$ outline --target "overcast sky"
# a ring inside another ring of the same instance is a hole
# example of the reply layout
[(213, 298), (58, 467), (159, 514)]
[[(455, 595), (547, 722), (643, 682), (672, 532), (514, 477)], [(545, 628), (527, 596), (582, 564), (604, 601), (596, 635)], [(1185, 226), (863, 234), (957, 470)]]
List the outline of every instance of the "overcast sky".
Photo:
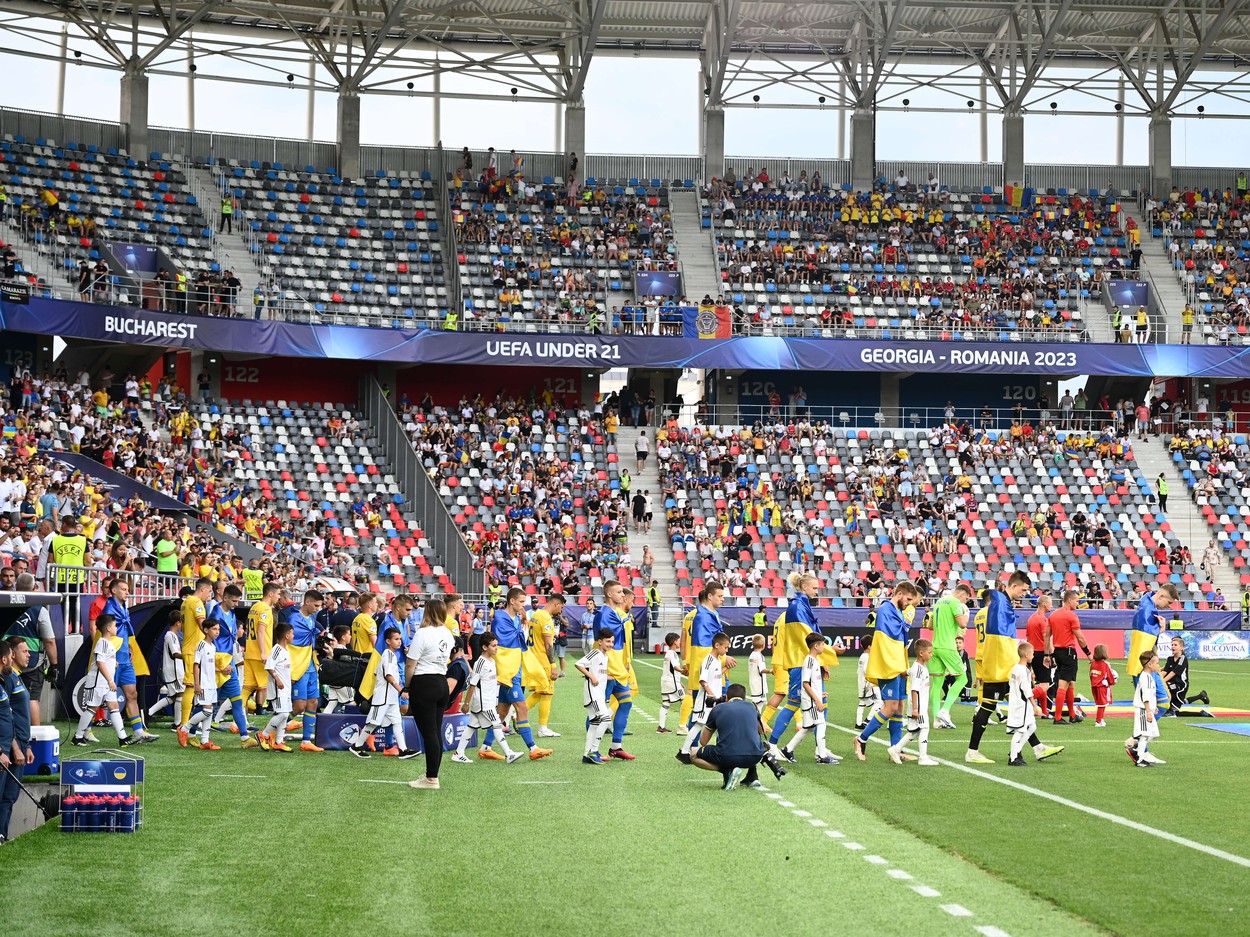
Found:
[[(696, 59), (600, 56), (593, 61), (585, 90), (588, 153), (694, 154), (697, 150), (701, 100)], [(306, 138), (308, 92), (197, 78), (195, 127), (202, 130)], [(727, 109), (726, 150), (730, 156), (836, 157), (840, 154), (837, 110), (772, 109), (763, 106)], [(445, 100), (442, 109), (442, 139), (446, 146), (548, 151), (555, 149), (556, 107), (546, 104)], [(980, 119), (973, 114), (912, 113), (881, 113), (877, 131), (877, 160), (905, 159), (976, 162), (980, 157)], [(1026, 117), (1026, 161), (1043, 163), (1114, 164), (1117, 126), (1114, 118), (1066, 116), (1041, 113)], [(362, 143), (427, 146), (435, 143), (432, 100), (420, 97), (362, 96)], [(1244, 158), (1244, 146), (1229, 147), (1229, 140), (1244, 141), (1247, 124), (1240, 120), (1174, 120), (1173, 155), (1175, 165), (1226, 165)], [(0, 52), (0, 105), (47, 111), (56, 111), (56, 64)], [(66, 81), (66, 113), (108, 120), (119, 118), (119, 73), (71, 64)], [(190, 123), (186, 79), (153, 75), (150, 81), (150, 122), (156, 126), (186, 127)], [(1147, 124), (1144, 118), (1125, 119), (1125, 163), (1146, 163)], [(335, 135), (335, 95), (316, 94), (313, 137), (331, 141)], [(913, 108), (951, 103), (951, 96), (922, 89), (908, 92)], [(776, 86), (763, 92), (763, 103), (813, 99), (811, 95)], [(1061, 107), (1091, 109), (1111, 106), (1071, 93), (1057, 96)], [(988, 121), (988, 159), (1000, 158), (1000, 124), (992, 112)], [(219, 73), (230, 71), (236, 64), (221, 59), (211, 66)], [(1208, 107), (1245, 108), (1226, 98)]]

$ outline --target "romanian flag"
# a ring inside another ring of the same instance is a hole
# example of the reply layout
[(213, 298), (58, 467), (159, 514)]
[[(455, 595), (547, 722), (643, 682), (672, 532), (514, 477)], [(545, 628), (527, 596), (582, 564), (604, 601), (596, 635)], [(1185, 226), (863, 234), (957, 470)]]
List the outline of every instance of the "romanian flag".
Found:
[(886, 601), (876, 609), (875, 628), (865, 675), (868, 680), (874, 683), (891, 680), (908, 671), (907, 644), (909, 627), (903, 614), (892, 601)]
[(521, 671), (523, 654), (526, 649), (526, 638), (521, 618), (511, 616), (504, 608), (494, 612), (491, 629), (498, 638), (499, 644), (496, 662), (498, 681), (501, 686), (509, 686), (517, 674)]
[(703, 305), (698, 307), (683, 307), (683, 335), (687, 338), (714, 339), (726, 339), (732, 337), (732, 309), (728, 306)]
[(687, 653), (688, 685), (693, 691), (699, 689), (699, 677), (702, 664), (711, 651), (714, 635), (723, 629), (718, 613), (702, 605), (697, 605), (691, 616), (691, 628)]
[(987, 593), (987, 603), (983, 628), (978, 622), (977, 676), (985, 682), (1008, 682), (1012, 668), (1019, 662), (1016, 620), (1016, 615), (1008, 596), (996, 589), (989, 589)]
[(1139, 658), (1141, 653), (1155, 649), (1161, 629), (1158, 611), (1154, 601), (1154, 593), (1143, 596), (1140, 600), (1132, 621), (1127, 659), (1127, 673), (1135, 678), (1143, 669)]
[(1012, 207), (1020, 208), (1023, 204), (1024, 190), (1023, 186), (1009, 185), (1004, 187), (1004, 196), (1006, 203)]

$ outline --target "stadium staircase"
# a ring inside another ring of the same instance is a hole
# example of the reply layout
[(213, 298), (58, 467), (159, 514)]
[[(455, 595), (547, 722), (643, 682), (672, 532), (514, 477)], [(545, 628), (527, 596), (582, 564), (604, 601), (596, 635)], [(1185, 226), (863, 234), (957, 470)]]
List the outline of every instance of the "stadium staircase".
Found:
[(257, 255), (251, 251), (243, 233), (247, 224), (243, 212), (237, 208), (233, 220), (233, 233), (220, 230), (221, 222), (220, 217), (221, 189), (213, 172), (202, 166), (188, 165), (186, 169), (188, 181), (201, 205), (213, 231), (215, 255), (223, 270), (231, 270), (241, 282), (235, 309), (244, 316), (253, 316), (253, 295), (263, 279), (262, 272), (257, 262)]
[(1157, 314), (1162, 318), (1166, 326), (1167, 340), (1174, 343), (1179, 342), (1182, 334), (1181, 323), (1181, 314), (1186, 302), (1184, 289), (1171, 268), (1168, 255), (1151, 244), (1150, 225), (1148, 218), (1135, 205), (1126, 209), (1126, 214), (1135, 220), (1143, 237), (1141, 265), (1144, 272), (1148, 275), (1155, 301)]
[(674, 235), (684, 276), (684, 291), (690, 301), (697, 302), (706, 294), (715, 298), (722, 290), (712, 240), (709, 232), (702, 227), (699, 205), (699, 197), (696, 189), (670, 189), (670, 210)]
[[(1193, 499), (1188, 486), (1166, 448), (1158, 442), (1139, 443), (1133, 447), (1133, 454), (1141, 474), (1155, 487), (1158, 476), (1162, 472), (1169, 485), (1169, 500), (1166, 518), (1171, 527), (1190, 548), (1196, 566), (1208, 540), (1215, 537), (1200, 509)], [(1229, 563), (1225, 561), (1208, 578), (1213, 586), (1222, 590), (1229, 608), (1237, 607), (1242, 589), (1237, 575)]]
[[(658, 580), (661, 599), (661, 611), (658, 621), (651, 623), (652, 632), (647, 643), (648, 648), (663, 637), (655, 633), (661, 629), (674, 630), (678, 628), (684, 611), (677, 584), (674, 557), (668, 535), (664, 515), (664, 506), (654, 442), (654, 429), (647, 428), (651, 443), (650, 455), (643, 471), (636, 474), (635, 445), (639, 432), (637, 428), (623, 426), (618, 430), (617, 445), (621, 465), (629, 469), (631, 477), (631, 493), (645, 490), (650, 492), (648, 498), (653, 517), (650, 531), (645, 533), (629, 530), (629, 548), (634, 568), (640, 568), (644, 547), (650, 547), (654, 559), (652, 579)], [(645, 605), (649, 582), (643, 582), (644, 594), (637, 599)], [(626, 513), (632, 525), (632, 510), (627, 507)]]

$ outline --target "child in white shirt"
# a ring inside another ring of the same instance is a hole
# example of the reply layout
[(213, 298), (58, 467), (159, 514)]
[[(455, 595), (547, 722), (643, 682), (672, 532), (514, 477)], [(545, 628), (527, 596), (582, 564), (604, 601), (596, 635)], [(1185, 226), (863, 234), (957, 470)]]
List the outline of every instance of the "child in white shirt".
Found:
[(182, 716), (181, 697), (185, 689), (185, 664), (182, 654), (182, 621), (180, 609), (175, 609), (170, 612), (167, 632), (163, 640), (161, 670), (162, 681), (161, 696), (148, 710), (148, 717), (153, 718), (170, 705), (174, 706), (174, 726), (182, 725)]
[(210, 740), (213, 710), (217, 702), (217, 674), (215, 640), (220, 630), (220, 621), (210, 618), (204, 621), (201, 627), (203, 638), (196, 647), (193, 660), (194, 713), (176, 730), (180, 745), (186, 747), (192, 743), (190, 735), (192, 729), (199, 726), (199, 739), (197, 744), (191, 745), (202, 750), (221, 750), (218, 746)]
[(912, 757), (903, 753), (904, 747), (916, 740), (919, 751), (918, 765), (933, 766), (939, 763), (928, 756), (927, 747), (930, 727), (929, 720), (929, 707), (931, 683), (928, 664), (933, 652), (932, 643), (925, 639), (919, 639), (914, 643), (915, 661), (908, 671), (910, 711), (905, 722), (905, 732), (897, 745), (889, 748), (888, 753), (892, 762), (899, 764)]
[(684, 682), (681, 678), (687, 671), (677, 647), (680, 637), (676, 632), (669, 632), (665, 638), (665, 657), (661, 677), (661, 696), (662, 702), (657, 733), (662, 734), (672, 733), (665, 724), (670, 706), (683, 700), (685, 696)]
[(137, 744), (139, 737), (133, 734), (127, 735), (119, 710), (115, 680), (116, 666), (116, 651), (120, 644), (115, 616), (102, 613), (96, 620), (98, 638), (92, 652), (92, 659), (84, 685), (84, 703), (77, 729), (72, 741), (75, 746), (85, 746), (89, 744), (88, 731), (98, 707), (107, 706), (109, 721), (117, 734), (120, 744), (126, 746)]
[(766, 638), (761, 634), (755, 634), (752, 640), (753, 648), (748, 661), (748, 673), (749, 677), (748, 698), (762, 716), (769, 694), (766, 676), (773, 671), (765, 664), (764, 650), (766, 646)]
[(291, 752), (292, 748), (285, 744), (286, 726), (292, 710), (291, 690), (292, 691), (290, 644), (293, 633), (293, 625), (288, 622), (274, 623), (273, 630), (274, 644), (264, 666), (269, 675), (268, 698), (272, 704), (273, 714), (266, 728), (257, 736), (263, 751)]
[(683, 764), (691, 764), (691, 749), (700, 736), (712, 709), (723, 695), (723, 662), (731, 640), (724, 632), (718, 632), (713, 637), (712, 650), (705, 658), (701, 666), (699, 679), (700, 687), (695, 693), (694, 704), (691, 717), (691, 725), (677, 757)]
[(841, 757), (832, 754), (826, 747), (827, 722), (826, 717), (826, 706), (820, 657), (826, 650), (826, 638), (818, 632), (810, 632), (805, 639), (809, 650), (802, 667), (801, 722), (789, 744), (781, 750), (781, 756), (790, 762), (795, 762), (794, 751), (810, 730), (814, 731), (816, 743), (816, 762), (822, 764), (838, 764)]
[(388, 627), (383, 634), (386, 645), (377, 666), (375, 683), (370, 706), (364, 725), (358, 730), (350, 745), (350, 752), (358, 758), (372, 757), (365, 747), (365, 742), (378, 728), (393, 727), (400, 748), (398, 759), (405, 760), (415, 757), (418, 751), (407, 748), (399, 702), (403, 689), (399, 676), (398, 652), (402, 645), (402, 633), (398, 628)]

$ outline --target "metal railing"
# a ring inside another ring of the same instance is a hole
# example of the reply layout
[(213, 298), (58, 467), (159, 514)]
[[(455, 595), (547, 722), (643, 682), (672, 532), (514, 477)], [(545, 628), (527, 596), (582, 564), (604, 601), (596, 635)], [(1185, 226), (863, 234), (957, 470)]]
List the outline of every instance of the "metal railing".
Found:
[[(952, 407), (949, 415), (945, 407), (871, 406), (835, 406), (823, 405), (800, 408), (789, 405), (784, 401), (777, 406), (750, 403), (709, 405), (684, 404), (678, 409), (667, 403), (657, 407), (652, 423), (658, 427), (674, 414), (681, 426), (738, 426), (786, 424), (806, 421), (814, 426), (821, 425), (834, 429), (902, 428), (926, 431), (949, 422), (997, 432), (1009, 430), (1015, 420), (1036, 425), (1043, 417), (1034, 400), (1027, 401), (1019, 412), (1011, 408)], [(1060, 429), (1101, 431), (1104, 427), (1116, 421), (1114, 412), (1099, 410), (1073, 410), (1067, 418), (1056, 404), (1051, 404), (1047, 419)], [(801, 374), (796, 374), (795, 386), (799, 386)]]
[[(144, 602), (178, 599), (181, 588), (194, 585), (194, 579), (151, 571), (138, 572), (48, 564), (44, 574), (44, 591), (64, 595), (63, 605), (67, 606), (72, 602), (80, 602), (87, 597), (93, 598), (104, 593), (104, 581), (121, 578), (130, 585), (128, 604), (132, 606)], [(80, 633), (86, 623), (85, 609), (81, 616), (71, 615), (69, 608), (64, 607), (67, 633)], [(77, 621), (77, 627), (72, 626)]]
[(456, 526), (434, 483), (425, 469), (394, 410), (392, 402), (383, 392), (376, 378), (366, 374), (360, 381), (360, 407), (376, 434), (381, 448), (393, 466), (400, 489), (410, 501), (409, 505), (419, 519), (429, 540), (440, 545), (439, 549), (448, 575), (458, 588), (467, 592), (476, 592), (483, 585), (483, 572), (474, 569), (474, 557)]

